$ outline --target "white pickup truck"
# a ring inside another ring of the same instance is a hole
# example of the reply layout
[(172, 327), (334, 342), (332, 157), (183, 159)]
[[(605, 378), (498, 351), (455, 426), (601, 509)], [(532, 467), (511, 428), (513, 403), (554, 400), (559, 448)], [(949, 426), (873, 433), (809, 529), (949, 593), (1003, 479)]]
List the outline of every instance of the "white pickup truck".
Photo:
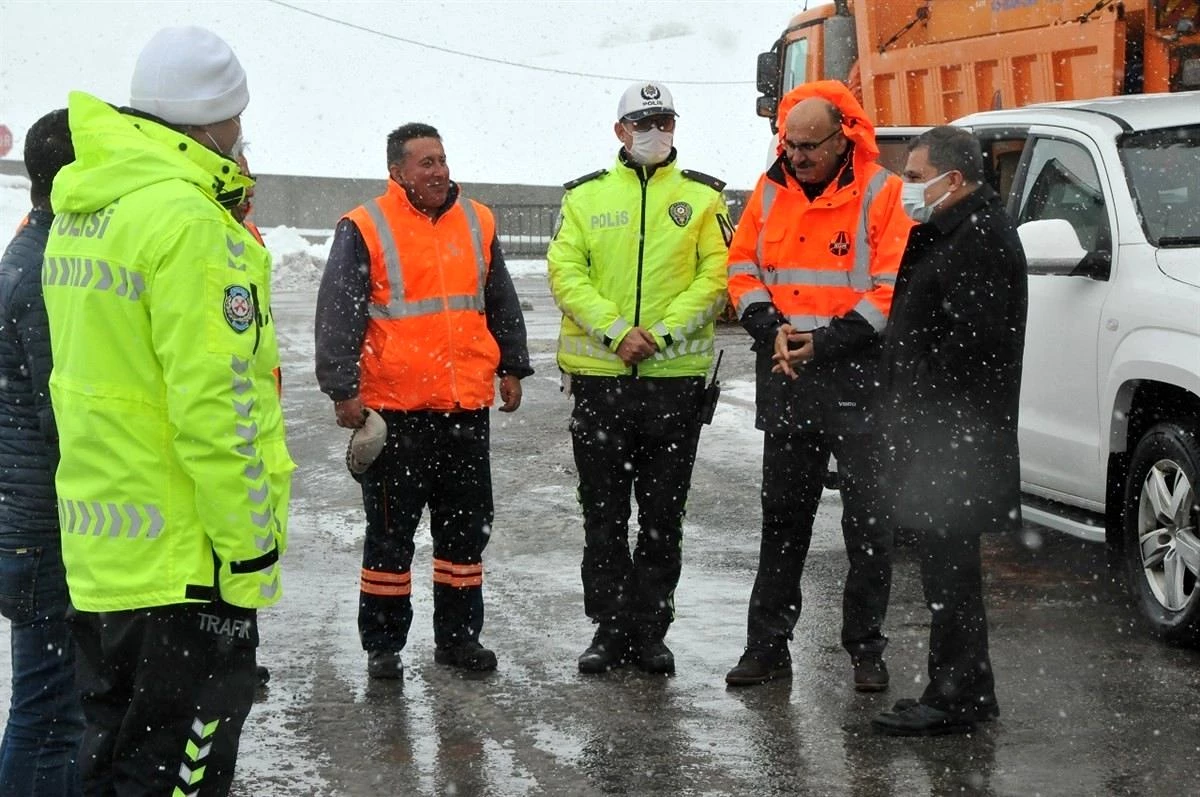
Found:
[(1029, 306), (1020, 415), (1021, 472), (1025, 519), (1108, 545), (1145, 617), (1158, 633), (1174, 642), (1200, 642), (1200, 156), (1200, 91), (1049, 104), (973, 114), (954, 123), (974, 131), (982, 142), (989, 179), (1006, 199), (1029, 259)]

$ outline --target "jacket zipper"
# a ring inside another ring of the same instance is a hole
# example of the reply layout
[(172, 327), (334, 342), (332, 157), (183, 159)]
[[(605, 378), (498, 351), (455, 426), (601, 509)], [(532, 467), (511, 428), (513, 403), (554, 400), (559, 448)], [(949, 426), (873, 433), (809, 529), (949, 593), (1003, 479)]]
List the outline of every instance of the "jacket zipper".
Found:
[[(639, 180), (641, 184), (641, 205), (639, 225), (639, 237), (634, 324), (635, 327), (640, 326), (640, 308), (642, 293), (643, 265), (646, 224), (645, 223), (648, 182), (645, 167), (639, 167), (638, 172)], [(632, 376), (638, 377), (638, 367), (635, 363), (632, 367)]]
[(261, 339), (261, 329), (263, 325), (263, 318), (260, 306), (257, 286), (251, 282), (250, 289), (253, 308), (255, 331), (255, 340), (252, 351), (253, 355), (257, 353)]

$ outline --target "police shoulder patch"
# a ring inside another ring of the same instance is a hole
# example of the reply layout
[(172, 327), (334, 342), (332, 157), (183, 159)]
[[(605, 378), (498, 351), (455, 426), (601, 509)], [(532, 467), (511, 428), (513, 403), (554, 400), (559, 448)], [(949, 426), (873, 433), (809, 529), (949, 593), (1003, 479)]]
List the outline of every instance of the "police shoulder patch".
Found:
[(608, 173), (608, 169), (601, 169), (567, 182), (563, 184), (564, 189), (569, 190), (573, 189), (581, 185), (605, 175)]
[(719, 192), (723, 191), (726, 183), (718, 178), (696, 171), (684, 169), (680, 171), (681, 175), (687, 179), (701, 183), (710, 187)]
[(253, 322), (255, 313), (253, 301), (250, 292), (246, 287), (239, 285), (230, 285), (225, 288), (223, 303), (223, 313), (226, 321), (235, 332), (242, 333), (249, 329)]

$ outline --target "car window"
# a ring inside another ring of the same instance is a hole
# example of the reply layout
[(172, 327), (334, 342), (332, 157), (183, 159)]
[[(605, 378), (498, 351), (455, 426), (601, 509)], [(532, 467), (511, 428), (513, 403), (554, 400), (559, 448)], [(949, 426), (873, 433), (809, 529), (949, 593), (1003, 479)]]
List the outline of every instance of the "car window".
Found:
[(1022, 189), (1018, 224), (1042, 219), (1061, 219), (1070, 223), (1084, 249), (1089, 252), (1111, 252), (1111, 237), (1108, 214), (1096, 166), (1090, 153), (1077, 143), (1051, 138), (1040, 138), (1034, 141), (1028, 174)]
[(1145, 131), (1127, 135), (1118, 142), (1120, 155), (1130, 182), (1130, 187), (1148, 240), (1158, 246), (1195, 246), (1200, 238), (1200, 127), (1188, 126)]

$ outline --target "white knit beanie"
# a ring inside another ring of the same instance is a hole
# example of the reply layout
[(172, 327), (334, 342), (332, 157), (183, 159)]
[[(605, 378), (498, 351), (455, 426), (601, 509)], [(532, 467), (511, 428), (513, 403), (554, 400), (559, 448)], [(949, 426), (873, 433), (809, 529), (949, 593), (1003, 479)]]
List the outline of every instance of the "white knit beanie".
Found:
[(162, 28), (146, 45), (138, 57), (131, 81), (131, 107), (177, 125), (201, 125), (217, 123), (238, 116), (247, 106), (249, 97), (245, 73), (229, 45), (212, 31), (196, 26)]

